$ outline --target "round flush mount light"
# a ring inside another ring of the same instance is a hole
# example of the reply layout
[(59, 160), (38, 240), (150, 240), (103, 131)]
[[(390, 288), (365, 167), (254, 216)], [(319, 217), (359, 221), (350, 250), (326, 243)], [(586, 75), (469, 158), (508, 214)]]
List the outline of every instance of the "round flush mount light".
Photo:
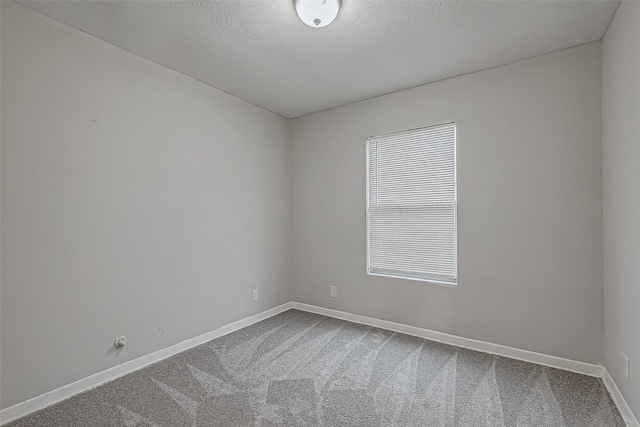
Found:
[(319, 28), (329, 25), (336, 17), (341, 5), (341, 0), (293, 0), (298, 15), (303, 22), (310, 27)]

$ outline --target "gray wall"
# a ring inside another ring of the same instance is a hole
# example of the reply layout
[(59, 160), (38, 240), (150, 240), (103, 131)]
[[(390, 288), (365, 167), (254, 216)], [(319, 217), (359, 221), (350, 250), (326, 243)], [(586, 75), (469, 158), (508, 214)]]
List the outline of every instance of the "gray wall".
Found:
[[(292, 121), (293, 193), (293, 294), (297, 301), (591, 363), (602, 362), (603, 311), (602, 306), (600, 43), (591, 44), (309, 115)], [(365, 137), (451, 121), (457, 122), (458, 188), (459, 286), (452, 288), (416, 281), (365, 275)], [(330, 298), (329, 285), (338, 285), (338, 299)]]
[[(2, 2), (2, 145), (2, 190), (1, 407), (9, 406), (123, 362), (163, 348), (291, 300), (290, 275), (290, 147), (287, 120), (189, 78), (45, 18), (14, 3)], [(113, 353), (112, 340), (123, 332), (130, 342), (120, 355)], [(250, 290), (259, 286), (262, 300), (253, 304)]]
[[(605, 365), (636, 416), (640, 418), (640, 79), (640, 2), (623, 2), (620, 7), (605, 36), (602, 48), (602, 70), (603, 80), (602, 97), (603, 194), (604, 260)], [(630, 357), (630, 382), (626, 381), (623, 371), (623, 353)]]

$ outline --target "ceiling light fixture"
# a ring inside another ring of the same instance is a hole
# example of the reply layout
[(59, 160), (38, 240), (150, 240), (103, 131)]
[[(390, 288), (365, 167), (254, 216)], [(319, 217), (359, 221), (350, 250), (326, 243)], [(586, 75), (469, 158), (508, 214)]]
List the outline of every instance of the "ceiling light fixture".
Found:
[(297, 13), (301, 20), (307, 25), (311, 27), (318, 28), (324, 27), (330, 24), (336, 17), (341, 5), (341, 0), (293, 0)]

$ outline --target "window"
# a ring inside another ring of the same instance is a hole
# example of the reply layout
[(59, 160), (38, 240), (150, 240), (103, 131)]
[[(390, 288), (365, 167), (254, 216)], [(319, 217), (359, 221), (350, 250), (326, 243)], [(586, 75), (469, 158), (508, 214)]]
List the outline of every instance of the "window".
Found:
[(457, 284), (456, 223), (456, 177), (455, 158), (456, 126), (454, 122), (425, 128), (367, 138), (367, 273), (372, 274), (416, 279), (448, 284)]

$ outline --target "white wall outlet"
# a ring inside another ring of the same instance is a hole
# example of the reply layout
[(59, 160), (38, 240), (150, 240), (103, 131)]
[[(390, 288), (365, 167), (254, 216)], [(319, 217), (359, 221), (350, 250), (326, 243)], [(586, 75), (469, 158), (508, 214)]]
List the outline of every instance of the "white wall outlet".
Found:
[(254, 289), (253, 292), (252, 299), (254, 302), (259, 300), (259, 289)]
[(336, 298), (337, 296), (337, 286), (330, 286), (330, 293), (331, 297)]
[(625, 354), (623, 352), (623, 360), (624, 366), (623, 366), (625, 378), (626, 378), (626, 381), (630, 381), (629, 364), (629, 357)]
[(118, 336), (114, 342), (114, 347), (117, 349), (122, 349), (126, 344), (126, 337), (124, 336)]

